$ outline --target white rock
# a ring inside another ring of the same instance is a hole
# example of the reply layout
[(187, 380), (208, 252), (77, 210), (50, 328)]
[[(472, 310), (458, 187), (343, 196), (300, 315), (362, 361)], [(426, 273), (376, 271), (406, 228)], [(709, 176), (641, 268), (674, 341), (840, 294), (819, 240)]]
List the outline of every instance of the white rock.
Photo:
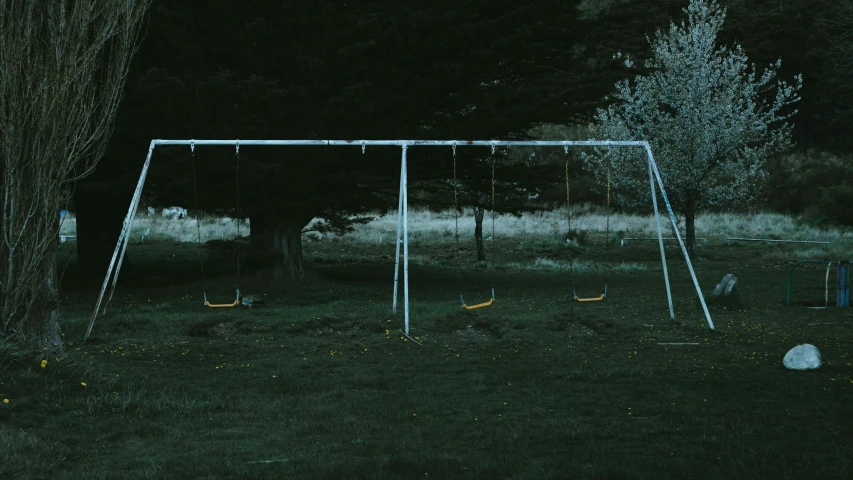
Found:
[(713, 296), (719, 296), (723, 293), (726, 297), (731, 294), (737, 282), (737, 278), (731, 274), (727, 274), (716, 287), (713, 293)]
[(820, 351), (814, 346), (810, 344), (803, 344), (795, 347), (788, 351), (783, 360), (783, 363), (786, 368), (793, 370), (810, 370), (817, 369), (822, 365)]

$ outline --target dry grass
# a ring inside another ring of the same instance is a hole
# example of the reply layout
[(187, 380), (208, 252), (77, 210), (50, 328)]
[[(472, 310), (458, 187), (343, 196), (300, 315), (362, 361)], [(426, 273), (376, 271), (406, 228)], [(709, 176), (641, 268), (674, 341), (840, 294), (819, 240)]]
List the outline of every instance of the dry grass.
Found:
[[(197, 242), (197, 221), (193, 218), (188, 218), (177, 220), (156, 214), (152, 215), (140, 212), (136, 216), (131, 231), (131, 242), (136, 243), (141, 242), (160, 241)], [(201, 234), (203, 241), (232, 239), (237, 236), (237, 222), (229, 218), (207, 217), (201, 219)], [(69, 216), (63, 220), (60, 231), (60, 235), (76, 235), (76, 218)], [(249, 223), (247, 218), (240, 226), (241, 236), (249, 236)]]
[[(728, 237), (740, 237), (827, 241), (833, 242), (853, 240), (853, 233), (834, 228), (819, 229), (803, 225), (790, 216), (776, 213), (736, 214), (709, 213), (699, 216), (696, 221), (697, 237), (706, 237), (713, 241), (723, 241)], [(567, 215), (564, 209), (526, 214), (519, 217), (499, 214), (494, 219), (496, 237), (560, 236), (567, 228)], [(197, 241), (196, 220), (188, 218), (179, 220), (141, 213), (136, 218), (132, 231), (132, 242), (155, 240), (168, 240), (184, 242)], [(409, 213), (409, 235), (413, 243), (423, 239), (452, 238), (456, 230), (453, 211), (435, 212), (413, 209)], [(385, 215), (376, 216), (371, 222), (356, 227), (354, 232), (341, 236), (348, 240), (369, 243), (387, 242), (396, 235), (396, 211)], [(610, 231), (625, 237), (652, 237), (657, 234), (652, 215), (613, 214), (610, 218)], [(598, 234), (606, 232), (607, 216), (601, 209), (588, 206), (579, 206), (573, 213), (573, 228)], [(238, 224), (230, 218), (209, 217), (201, 219), (201, 233), (204, 241), (236, 238)], [(460, 215), (458, 226), (460, 234), (467, 236), (475, 227), (472, 210), (468, 209)], [(61, 235), (74, 235), (76, 231), (76, 220), (69, 216), (62, 224)], [(491, 236), (492, 218), (487, 214), (484, 223), (485, 237)], [(671, 235), (671, 224), (668, 217), (661, 216), (665, 235)], [(241, 226), (241, 236), (248, 236), (249, 221), (245, 220)], [(803, 246), (803, 255), (816, 250), (815, 246)]]

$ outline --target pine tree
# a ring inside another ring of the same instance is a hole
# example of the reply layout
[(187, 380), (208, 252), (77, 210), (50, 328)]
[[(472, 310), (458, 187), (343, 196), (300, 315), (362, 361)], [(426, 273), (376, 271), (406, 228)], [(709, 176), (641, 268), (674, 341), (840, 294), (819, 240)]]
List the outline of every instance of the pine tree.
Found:
[[(128, 103), (125, 126), (115, 144), (136, 142), (135, 151), (144, 152), (150, 138), (345, 138), (355, 139), (506, 138), (526, 132), (539, 119), (588, 118), (589, 101), (598, 95), (577, 95), (577, 89), (548, 92), (561, 76), (530, 61), (567, 71), (585, 60), (561, 56), (571, 42), (573, 7), (560, 0), (542, 1), (534, 8), (507, 1), (496, 10), (493, 0), (464, 0), (451, 5), (427, 2), (414, 5), (390, 0), (345, 3), (325, 1), (259, 2), (235, 11), (230, 2), (215, 2), (206, 9), (195, 8), (186, 0), (157, 3)], [(347, 215), (396, 206), (400, 149), (372, 147), (363, 156), (359, 148), (338, 148), (241, 149), (241, 207), (253, 226), (276, 232), (252, 233), (257, 240), (283, 238), (298, 253), (302, 229), (312, 218), (325, 218), (330, 226), (345, 228)], [(165, 205), (192, 205), (189, 148), (158, 149), (147, 188)], [(197, 148), (201, 210), (214, 211), (233, 207), (233, 149)], [(446, 193), (451, 172), (450, 147), (410, 149), (410, 185), (440, 184)], [(460, 148), (460, 176), (470, 192), (484, 194), (490, 191), (486, 166), (487, 149)], [(284, 252), (282, 269), (298, 277), (298, 261)], [(131, 158), (132, 169), (138, 173), (138, 159)], [(498, 187), (499, 195), (510, 190)]]

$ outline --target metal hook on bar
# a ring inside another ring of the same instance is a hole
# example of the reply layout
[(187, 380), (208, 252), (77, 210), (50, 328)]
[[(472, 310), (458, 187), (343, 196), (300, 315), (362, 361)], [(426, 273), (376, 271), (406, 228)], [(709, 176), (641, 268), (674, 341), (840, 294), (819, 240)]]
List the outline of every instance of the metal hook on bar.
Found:
[(491, 154), (494, 155), (496, 148), (496, 142), (492, 141), (491, 144)]
[(191, 152), (194, 153), (194, 140), (191, 140), (190, 142)]
[(568, 145), (566, 145), (568, 144), (564, 145), (564, 154), (567, 155), (568, 155)]
[(453, 151), (453, 155), (456, 156), (456, 149), (457, 143), (454, 139), (452, 146)]
[(362, 154), (365, 154), (366, 146), (366, 145), (365, 141), (362, 141), (361, 144), (362, 150)]
[(237, 139), (235, 144), (236, 148), (236, 154), (240, 155), (239, 154), (239, 147), (240, 149), (239, 139)]

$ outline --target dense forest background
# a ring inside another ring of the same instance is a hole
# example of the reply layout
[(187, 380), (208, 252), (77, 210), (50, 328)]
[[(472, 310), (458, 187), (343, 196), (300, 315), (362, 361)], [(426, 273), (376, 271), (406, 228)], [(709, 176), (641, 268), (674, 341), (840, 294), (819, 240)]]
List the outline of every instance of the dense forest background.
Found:
[[(687, 0), (535, 0), (521, 4), (507, 0), (461, 0), (454, 2), (259, 0), (239, 5), (223, 0), (154, 0), (143, 43), (133, 62), (111, 144), (95, 175), (76, 185), (72, 208), (78, 213), (79, 261), (99, 266), (110, 252), (151, 138), (395, 139), (400, 138), (585, 139), (585, 127), (618, 80), (644, 73), (642, 60), (651, 52), (646, 37), (682, 18)], [(801, 215), (809, 222), (853, 225), (853, 141), (848, 124), (853, 114), (853, 2), (846, 0), (729, 0), (720, 44), (740, 43), (759, 71), (781, 58), (780, 78), (788, 81), (801, 72), (805, 82), (794, 123), (795, 150), (770, 161), (766, 200), (743, 210), (767, 209)], [(398, 170), (399, 152), (361, 151), (246, 150), (241, 158), (240, 207), (259, 239), (274, 233), (291, 240), (312, 217), (328, 218), (334, 224), (342, 216), (395, 206)], [(186, 149), (159, 149), (146, 188), (145, 203), (158, 206), (181, 205), (224, 214), (233, 212), (236, 195), (234, 152), (197, 149), (195, 160)], [(412, 157), (411, 179), (427, 193), (419, 197), (433, 206), (447, 205), (450, 158), (434, 152)], [(600, 190), (583, 170), (578, 156), (571, 156), (577, 201), (601, 201)], [(460, 151), (459, 177), (487, 178), (482, 163), (467, 161), (477, 155)], [(551, 177), (528, 162), (529, 169), (512, 172), (519, 185)], [(483, 204), (488, 181), (468, 183), (468, 205)], [(540, 185), (544, 200), (559, 199), (559, 189)], [(630, 70), (614, 56), (619, 52), (639, 59)], [(199, 185), (197, 201), (189, 188), (193, 180)]]

